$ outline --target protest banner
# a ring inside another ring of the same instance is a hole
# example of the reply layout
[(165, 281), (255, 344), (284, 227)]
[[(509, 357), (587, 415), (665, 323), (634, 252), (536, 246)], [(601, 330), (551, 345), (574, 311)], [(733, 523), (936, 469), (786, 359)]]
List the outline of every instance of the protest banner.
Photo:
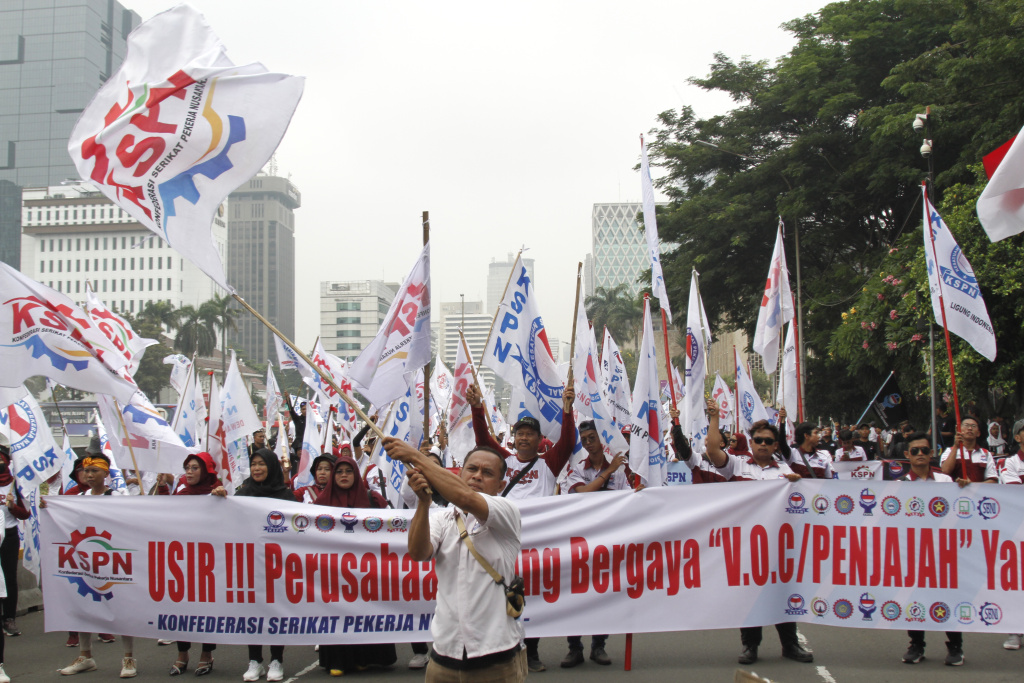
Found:
[[(1024, 536), (1024, 494), (1011, 487), (910, 482), (810, 480), (741, 486), (705, 485), (572, 495), (520, 501), (523, 542), (517, 569), (525, 581), (527, 599), (523, 622), (528, 637), (552, 637), (587, 632), (610, 633), (729, 628), (793, 621), (851, 627), (1009, 633), (1024, 631), (1024, 575), (1020, 568)], [(406, 555), (410, 510), (348, 510), (250, 498), (195, 497), (186, 503), (167, 497), (50, 497), (41, 517), (43, 592), (62, 609), (46, 611), (46, 631), (118, 631), (143, 637), (245, 644), (267, 638), (279, 644), (413, 642), (427, 640), (437, 582), (432, 563), (415, 563)]]

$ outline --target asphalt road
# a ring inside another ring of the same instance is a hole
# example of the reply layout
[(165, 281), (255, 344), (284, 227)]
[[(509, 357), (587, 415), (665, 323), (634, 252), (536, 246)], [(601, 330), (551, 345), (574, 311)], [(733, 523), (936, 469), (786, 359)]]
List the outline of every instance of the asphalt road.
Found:
[[(945, 653), (943, 633), (928, 634), (928, 658), (920, 665), (905, 665), (899, 662), (908, 642), (902, 632), (806, 625), (800, 627), (817, 659), (810, 665), (782, 659), (775, 630), (766, 628), (760, 662), (749, 668), (772, 680), (787, 683), (843, 683), (859, 681), (940, 683), (950, 681), (981, 683), (1024, 681), (1024, 650), (1008, 652), (1002, 648), (1003, 634), (965, 634), (965, 666), (948, 668), (942, 664)], [(533, 679), (559, 681), (732, 681), (740, 648), (738, 630), (639, 634), (633, 637), (633, 671), (623, 671), (624, 636), (612, 636), (607, 647), (614, 664), (605, 668), (589, 662), (568, 671), (557, 667), (567, 649), (561, 639), (542, 639), (539, 652), (549, 671), (530, 675)], [(51, 683), (62, 678), (55, 670), (73, 661), (78, 650), (64, 647), (67, 633), (43, 633), (43, 612), (34, 612), (17, 619), (24, 635), (6, 639), (6, 671), (15, 683)], [(138, 681), (168, 681), (167, 672), (176, 655), (174, 646), (158, 646), (155, 641), (137, 640), (135, 648), (139, 671)], [(317, 657), (312, 647), (288, 647), (285, 652), (286, 683), (322, 683), (331, 677), (316, 666)], [(240, 681), (247, 664), (247, 653), (243, 646), (220, 646), (215, 653), (215, 670), (203, 682)], [(93, 651), (99, 670), (78, 675), (84, 682), (118, 679), (122, 647), (118, 644), (95, 643)], [(408, 645), (398, 645), (399, 663), (392, 669), (349, 674), (344, 677), (367, 681), (422, 680), (424, 673), (404, 667), (412, 653)], [(193, 663), (198, 660), (198, 645), (193, 645)], [(191, 666), (187, 676), (177, 681), (193, 680)]]

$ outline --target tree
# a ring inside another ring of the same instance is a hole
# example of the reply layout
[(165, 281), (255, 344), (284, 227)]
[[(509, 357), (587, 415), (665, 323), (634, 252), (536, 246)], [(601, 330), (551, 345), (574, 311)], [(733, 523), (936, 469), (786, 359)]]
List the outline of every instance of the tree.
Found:
[(596, 336), (601, 339), (604, 335), (596, 332), (606, 327), (618, 344), (635, 348), (639, 342), (637, 331), (641, 328), (643, 315), (642, 302), (638, 310), (637, 301), (630, 295), (628, 284), (620, 284), (611, 288), (597, 287), (593, 295), (586, 297), (585, 304), (589, 318), (594, 326)]
[(180, 308), (181, 319), (179, 330), (174, 343), (174, 349), (190, 357), (194, 352), (201, 356), (209, 356), (214, 352), (216, 345), (216, 336), (212, 327), (208, 323), (207, 317), (193, 306), (187, 305)]
[(222, 364), (222, 376), (221, 381), (223, 382), (226, 376), (226, 334), (229, 330), (233, 332), (237, 330), (236, 320), (238, 316), (238, 310), (231, 307), (234, 303), (234, 299), (226, 294), (222, 296), (217, 296), (201, 305), (199, 309), (200, 316), (211, 330), (219, 330), (221, 338)]
[(166, 301), (148, 301), (145, 308), (139, 315), (139, 320), (143, 320), (156, 324), (163, 333), (168, 334), (180, 328), (181, 319), (181, 309), (174, 308), (173, 304)]
[[(138, 363), (134, 376), (135, 382), (146, 395), (155, 401), (160, 391), (170, 385), (170, 371), (168, 366), (163, 363), (163, 359), (173, 351), (162, 343), (162, 325), (159, 321), (160, 316), (155, 314), (145, 315), (151, 308), (153, 304), (135, 318), (129, 312), (121, 314), (132, 326), (136, 334), (144, 338), (156, 339), (161, 342), (146, 348), (142, 358)], [(164, 311), (162, 305), (159, 310)]]

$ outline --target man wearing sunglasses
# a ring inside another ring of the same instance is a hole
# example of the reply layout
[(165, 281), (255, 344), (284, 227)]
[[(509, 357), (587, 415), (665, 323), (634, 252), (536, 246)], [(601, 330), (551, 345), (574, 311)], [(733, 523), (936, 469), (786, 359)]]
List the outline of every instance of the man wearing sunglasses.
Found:
[[(965, 478), (971, 481), (984, 481), (990, 483), (998, 483), (998, 474), (994, 460), (988, 450), (984, 448), (978, 443), (981, 434), (978, 420), (972, 417), (963, 417), (959, 429), (955, 434), (952, 447), (946, 450), (942, 455), (940, 460), (941, 470), (945, 474), (958, 479)], [(963, 456), (967, 464), (967, 474), (963, 473), (961, 465), (961, 444), (963, 449)]]
[[(780, 445), (780, 435), (777, 427), (764, 420), (754, 423), (749, 429), (751, 456), (736, 456), (721, 449), (718, 433), (718, 408), (714, 401), (708, 401), (709, 425), (707, 451), (708, 458), (727, 481), (776, 481), (782, 479), (797, 481), (802, 478), (786, 464), (776, 459), (775, 454)], [(783, 657), (806, 663), (813, 662), (813, 654), (799, 643), (796, 622), (787, 622), (774, 625), (781, 640)], [(763, 632), (762, 626), (741, 628), (741, 641), (744, 649), (738, 659), (739, 663), (747, 665), (756, 663)]]
[[(908, 436), (905, 457), (910, 461), (910, 470), (900, 481), (929, 481), (950, 483), (954, 480), (950, 475), (931, 469), (931, 450), (929, 436), (921, 431)], [(907, 631), (911, 642), (901, 661), (908, 664), (917, 664), (925, 658), (925, 631)], [(946, 632), (947, 640), (947, 655), (944, 663), (949, 666), (961, 666), (964, 661), (962, 632)], [(962, 488), (970, 483), (968, 479), (958, 478), (957, 482)]]

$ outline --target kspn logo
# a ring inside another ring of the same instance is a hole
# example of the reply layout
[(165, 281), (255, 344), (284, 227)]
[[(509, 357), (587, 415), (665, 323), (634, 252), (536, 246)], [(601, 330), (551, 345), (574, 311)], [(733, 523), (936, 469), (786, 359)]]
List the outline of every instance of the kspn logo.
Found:
[(133, 549), (115, 548), (111, 543), (111, 534), (107, 531), (97, 531), (95, 527), (89, 526), (83, 531), (73, 531), (68, 542), (55, 544), (58, 548), (56, 576), (64, 578), (77, 587), (78, 593), (85, 597), (90, 597), (97, 602), (113, 599), (112, 586), (133, 583)]

